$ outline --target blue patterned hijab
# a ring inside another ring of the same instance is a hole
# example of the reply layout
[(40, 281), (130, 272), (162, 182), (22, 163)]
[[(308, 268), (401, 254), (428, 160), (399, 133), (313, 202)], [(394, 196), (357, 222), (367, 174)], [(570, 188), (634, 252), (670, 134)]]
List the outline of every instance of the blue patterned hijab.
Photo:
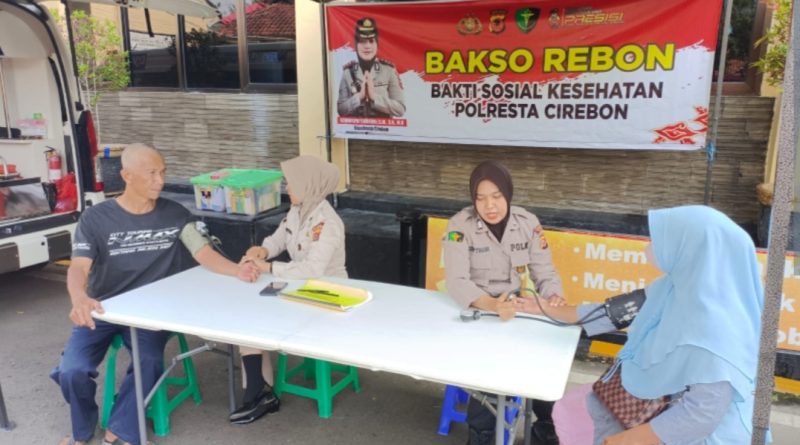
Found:
[(639, 398), (654, 398), (681, 392), (689, 385), (700, 383), (729, 382), (735, 391), (733, 408), (716, 430), (742, 427), (732, 424), (740, 420), (747, 431), (751, 431), (755, 379), (757, 367), (763, 293), (753, 241), (741, 228), (721, 212), (705, 206), (686, 206), (649, 211), (649, 225), (653, 251), (658, 266), (665, 274), (646, 288), (647, 301), (629, 329), (628, 341), (618, 355), (622, 365), (622, 383), (626, 390)]

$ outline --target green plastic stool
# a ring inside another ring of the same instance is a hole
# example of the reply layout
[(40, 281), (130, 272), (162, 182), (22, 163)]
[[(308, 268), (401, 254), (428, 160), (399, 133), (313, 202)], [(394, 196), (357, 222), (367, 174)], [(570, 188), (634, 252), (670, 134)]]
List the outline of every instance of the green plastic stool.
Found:
[[(166, 378), (158, 388), (146, 409), (146, 416), (152, 420), (155, 435), (163, 437), (170, 433), (169, 416), (184, 400), (191, 396), (197, 405), (203, 403), (196, 377), (195, 371), (191, 356), (182, 360), (184, 371), (184, 376), (171, 376)], [(116, 398), (116, 388), (115, 381), (117, 353), (123, 345), (123, 338), (120, 333), (114, 336), (108, 352), (101, 419), (101, 428), (106, 429), (112, 408)], [(171, 333), (170, 338), (177, 337), (181, 354), (189, 351), (188, 345), (185, 336), (179, 333)], [(176, 396), (170, 399), (168, 395), (169, 386), (178, 386), (182, 388)]]
[[(328, 418), (332, 415), (332, 398), (351, 383), (356, 394), (361, 391), (358, 375), (357, 368), (316, 359), (304, 358), (302, 363), (291, 369), (287, 369), (287, 355), (280, 353), (278, 361), (278, 365), (274, 393), (280, 397), (283, 392), (313, 399), (317, 401), (319, 417)], [(291, 383), (287, 381), (302, 371), (304, 380), (316, 380), (316, 388), (311, 388)], [(334, 371), (345, 374), (337, 383), (332, 384), (332, 375)]]

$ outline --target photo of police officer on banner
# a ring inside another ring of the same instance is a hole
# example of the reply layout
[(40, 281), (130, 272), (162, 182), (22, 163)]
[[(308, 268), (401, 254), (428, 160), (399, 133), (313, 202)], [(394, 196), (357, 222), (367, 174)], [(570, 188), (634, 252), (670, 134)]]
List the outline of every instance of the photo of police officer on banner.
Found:
[(349, 117), (386, 118), (403, 116), (406, 110), (404, 100), (403, 87), (396, 69), (391, 62), (377, 57), (379, 33), (375, 20), (368, 17), (356, 21), (355, 34), (355, 45), (358, 58), (344, 65), (342, 79), (340, 83), (337, 105), (339, 115)]

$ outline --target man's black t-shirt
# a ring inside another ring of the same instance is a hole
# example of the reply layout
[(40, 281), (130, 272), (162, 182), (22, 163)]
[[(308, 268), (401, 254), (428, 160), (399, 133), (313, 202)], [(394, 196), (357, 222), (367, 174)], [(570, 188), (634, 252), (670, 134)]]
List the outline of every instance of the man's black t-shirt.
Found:
[(194, 265), (191, 256), (182, 244), (179, 237), (182, 229), (192, 218), (191, 213), (181, 205), (167, 199), (159, 198), (154, 209), (146, 214), (132, 214), (123, 209), (116, 200), (108, 200), (89, 208), (82, 214), (75, 233), (72, 253), (72, 257), (85, 257), (93, 260), (87, 291), (89, 296), (98, 300), (103, 300), (172, 275)]

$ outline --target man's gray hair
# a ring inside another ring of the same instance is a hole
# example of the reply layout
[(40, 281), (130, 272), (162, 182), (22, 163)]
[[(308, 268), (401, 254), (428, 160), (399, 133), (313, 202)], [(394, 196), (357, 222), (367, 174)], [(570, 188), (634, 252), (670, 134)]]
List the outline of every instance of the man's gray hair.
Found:
[(134, 143), (126, 146), (123, 151), (121, 157), (122, 168), (129, 168), (136, 164), (143, 154), (151, 154), (153, 153), (163, 158), (156, 148), (150, 145), (142, 143)]

